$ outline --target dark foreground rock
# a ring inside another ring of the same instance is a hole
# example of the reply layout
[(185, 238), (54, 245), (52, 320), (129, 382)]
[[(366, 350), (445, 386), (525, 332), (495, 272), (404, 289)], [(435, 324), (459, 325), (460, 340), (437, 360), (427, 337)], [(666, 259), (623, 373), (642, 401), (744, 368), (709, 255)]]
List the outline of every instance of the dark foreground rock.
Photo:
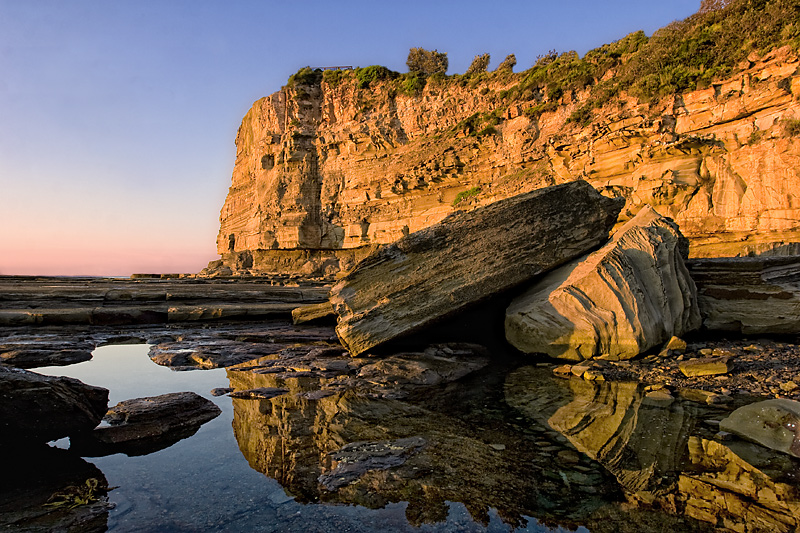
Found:
[(603, 248), (589, 255), (568, 263), (536, 281), (526, 292), (514, 299), (506, 313), (505, 323), (506, 339), (524, 353), (545, 353), (551, 357), (580, 360), (606, 355), (621, 359), (630, 359), (670, 339), (698, 328), (700, 324), (696, 290), (683, 261), (689, 245), (675, 223), (646, 206), (636, 217), (625, 224)]
[(703, 326), (709, 330), (736, 332), (751, 335), (774, 334), (796, 334), (800, 329), (800, 313), (796, 312), (800, 304), (800, 256), (784, 257), (760, 257), (697, 259), (689, 261), (688, 266), (691, 274), (697, 285), (700, 309), (703, 319)]
[(331, 290), (330, 300), (338, 316), (337, 334), (353, 355), (359, 355), (374, 347), (421, 329), (522, 283), (604, 243), (622, 205), (621, 201), (603, 197), (587, 183), (579, 181), (539, 190), (495, 203), (470, 212), (456, 212), (435, 225), (407, 236), (364, 259)]
[(192, 392), (179, 392), (150, 397), (126, 400), (109, 409), (103, 420), (110, 425), (99, 427), (86, 437), (73, 442), (73, 447), (85, 456), (98, 456), (116, 453), (124, 453), (130, 456), (147, 454), (166, 447), (195, 433), (202, 424), (217, 417), (222, 412), (214, 403)]
[(73, 533), (107, 532), (109, 510), (115, 506), (108, 502), (107, 493), (109, 489), (105, 476), (97, 467), (69, 451), (50, 447), (43, 444), (28, 446), (6, 450), (0, 486), (0, 531), (36, 533), (66, 532)]
[(99, 423), (106, 411), (108, 400), (108, 389), (91, 386), (73, 378), (44, 376), (33, 372), (0, 365), (0, 445), (27, 441), (46, 442), (92, 430)]

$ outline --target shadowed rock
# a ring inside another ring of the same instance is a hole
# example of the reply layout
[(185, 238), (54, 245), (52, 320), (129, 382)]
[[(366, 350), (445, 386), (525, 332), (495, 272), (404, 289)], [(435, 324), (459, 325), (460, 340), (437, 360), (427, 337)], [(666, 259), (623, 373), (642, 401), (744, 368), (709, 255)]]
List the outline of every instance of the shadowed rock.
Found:
[(108, 512), (115, 506), (107, 501), (108, 483), (103, 473), (94, 465), (85, 461), (73, 452), (41, 445), (26, 445), (6, 451), (0, 488), (0, 531), (8, 531), (34, 533), (69, 532), (92, 533), (106, 532), (108, 528)]
[(116, 453), (124, 453), (129, 456), (142, 455), (165, 448), (195, 433), (202, 424), (217, 417), (222, 412), (214, 403), (192, 392), (179, 392), (150, 397), (126, 400), (109, 409), (103, 420), (110, 425), (97, 428), (84, 438), (74, 440), (71, 447), (79, 451), (83, 456), (101, 456)]
[(623, 359), (629, 359), (651, 348), (662, 344), (674, 335), (682, 335), (700, 326), (700, 319), (695, 286), (683, 262), (688, 244), (672, 221), (646, 206), (636, 217), (623, 226), (603, 248), (587, 256), (569, 263), (545, 276), (512, 302), (506, 313), (506, 339), (524, 353), (545, 353), (553, 357), (580, 360), (606, 354)]
[(0, 365), (0, 445), (22, 441), (32, 441), (45, 442), (91, 430), (99, 423), (107, 409), (108, 397), (108, 389), (91, 386), (73, 378), (44, 376), (33, 372)]
[(520, 284), (602, 244), (615, 221), (623, 202), (601, 196), (587, 183), (580, 181), (542, 189), (498, 202), (470, 212), (456, 212), (435, 225), (407, 236), (364, 259), (331, 290), (331, 302), (339, 317), (336, 333), (353, 355), (359, 355), (376, 346), (420, 330)]

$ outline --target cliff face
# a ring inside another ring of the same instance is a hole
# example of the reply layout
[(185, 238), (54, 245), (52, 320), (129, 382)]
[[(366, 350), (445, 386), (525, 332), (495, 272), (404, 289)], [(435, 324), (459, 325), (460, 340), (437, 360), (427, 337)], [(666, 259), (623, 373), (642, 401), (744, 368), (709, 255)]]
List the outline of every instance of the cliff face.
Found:
[(390, 242), (441, 220), (454, 209), (469, 209), (541, 187), (583, 178), (605, 194), (627, 199), (622, 218), (630, 218), (646, 203), (674, 219), (691, 242), (692, 256), (727, 256), (793, 248), (800, 238), (800, 62), (787, 47), (760, 57), (751, 56), (738, 74), (706, 89), (672, 97), (648, 106), (624, 95), (596, 111), (585, 127), (567, 120), (588, 98), (586, 91), (563, 95), (551, 111), (539, 114), (532, 107), (547, 101), (545, 95), (533, 94), (525, 101), (505, 99), (514, 76), (490, 76), (475, 83), (466, 77), (430, 79), (419, 95), (405, 95), (391, 82), (373, 82), (364, 89), (352, 73), (343, 72), (336, 83), (295, 84), (256, 102), (244, 118), (237, 137), (237, 157), (231, 187), (221, 213), (217, 247), (224, 264), (238, 270), (259, 269), (259, 260), (293, 249), (332, 250), (294, 262), (289, 268), (329, 274), (359, 258), (351, 253), (343, 263), (341, 250)]

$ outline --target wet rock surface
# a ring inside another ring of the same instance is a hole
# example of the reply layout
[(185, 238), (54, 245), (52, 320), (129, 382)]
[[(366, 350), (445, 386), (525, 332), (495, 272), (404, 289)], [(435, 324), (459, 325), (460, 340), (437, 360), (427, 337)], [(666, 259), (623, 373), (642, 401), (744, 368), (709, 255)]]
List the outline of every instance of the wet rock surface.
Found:
[[(628, 361), (617, 361), (598, 359), (587, 361), (579, 365), (566, 365), (568, 373), (571, 367), (584, 370), (578, 374), (587, 379), (600, 377), (607, 381), (635, 381), (651, 387), (655, 390), (664, 389), (675, 394), (685, 390), (700, 390), (714, 394), (711, 401), (719, 401), (735, 395), (769, 398), (784, 398), (800, 400), (800, 343), (798, 339), (788, 338), (780, 340), (764, 338), (750, 339), (727, 339), (721, 338), (704, 340), (699, 338), (688, 343), (686, 352), (682, 355), (652, 354)], [(682, 361), (710, 359), (730, 368), (727, 373), (721, 374), (687, 377), (680, 369)], [(565, 365), (547, 364), (554, 370), (563, 369)]]
[(72, 378), (46, 376), (32, 372), (0, 365), (0, 446), (21, 442), (45, 442), (90, 431), (99, 423), (106, 411), (108, 400), (108, 389), (92, 386)]
[(361, 355), (372, 348), (417, 331), (491, 297), (517, 286), (604, 243), (622, 206), (622, 202), (604, 197), (585, 182), (580, 181), (543, 189), (498, 202), (470, 212), (456, 212), (438, 224), (409, 235), (373, 253), (357, 265), (331, 289), (330, 301), (339, 317), (336, 331), (343, 344), (355, 355)]
[(800, 431), (800, 402), (786, 399), (774, 399), (757, 402), (738, 408), (720, 423), (720, 429), (737, 435), (771, 449), (800, 458), (800, 439), (798, 435)]
[(85, 456), (96, 456), (122, 452), (130, 456), (147, 454), (167, 447), (182, 439), (194, 434), (202, 424), (217, 417), (222, 412), (214, 403), (192, 392), (179, 392), (150, 397), (125, 400), (110, 408), (103, 418), (108, 425), (100, 426), (89, 434), (73, 440), (73, 448)]

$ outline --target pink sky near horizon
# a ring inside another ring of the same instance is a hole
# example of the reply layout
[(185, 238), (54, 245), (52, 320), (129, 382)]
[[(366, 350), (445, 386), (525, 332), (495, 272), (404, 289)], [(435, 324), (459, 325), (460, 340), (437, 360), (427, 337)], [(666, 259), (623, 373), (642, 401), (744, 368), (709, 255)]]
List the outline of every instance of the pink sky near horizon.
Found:
[(135, 273), (196, 273), (218, 257), (214, 246), (236, 153), (234, 141), (241, 120), (254, 101), (280, 89), (292, 73), (305, 66), (380, 64), (404, 73), (408, 48), (419, 46), (449, 53), (449, 74), (464, 72), (475, 55), (491, 52), (491, 70), (510, 52), (517, 56), (517, 72), (526, 69), (550, 49), (585, 51), (642, 29), (648, 34), (697, 10), (701, 0), (654, 1), (650, 0), (568, 0), (545, 3), (509, 0), (490, 5), (478, 0), (410, 0), (402, 5), (354, 0), (345, 4), (308, 0), (300, 17), (295, 4), (270, 1), (150, 0), (38, 0), (34, 2), (0, 0), (0, 275), (70, 275), (125, 276)]

